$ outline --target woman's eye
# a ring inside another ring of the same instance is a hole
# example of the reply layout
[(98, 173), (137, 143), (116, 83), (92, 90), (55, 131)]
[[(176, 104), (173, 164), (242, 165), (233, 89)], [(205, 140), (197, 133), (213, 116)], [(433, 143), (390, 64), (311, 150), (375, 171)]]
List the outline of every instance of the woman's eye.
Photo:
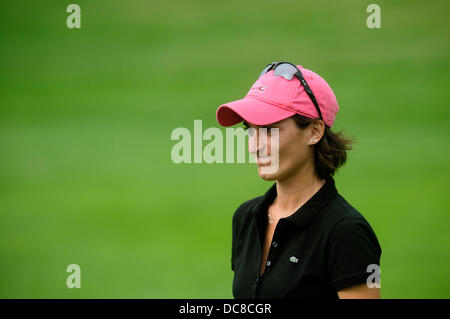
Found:
[(254, 135), (255, 131), (255, 129), (250, 127), (247, 127), (245, 130), (245, 131), (248, 135), (248, 136), (252, 137)]
[(264, 127), (263, 129), (265, 130), (263, 132), (268, 136), (272, 135), (271, 134), (271, 127)]

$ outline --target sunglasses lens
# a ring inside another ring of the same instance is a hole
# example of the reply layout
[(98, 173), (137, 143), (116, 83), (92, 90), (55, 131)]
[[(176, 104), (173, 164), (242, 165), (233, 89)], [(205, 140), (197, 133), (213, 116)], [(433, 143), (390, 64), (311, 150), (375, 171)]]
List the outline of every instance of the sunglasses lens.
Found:
[(260, 74), (258, 78), (258, 79), (264, 75), (264, 74), (268, 72), (268, 71), (272, 66), (272, 64), (269, 64), (268, 66), (264, 68), (262, 72)]
[(287, 79), (287, 80), (291, 80), (294, 75), (297, 71), (297, 68), (290, 64), (284, 63), (279, 65), (275, 68), (274, 75), (277, 76), (281, 76)]

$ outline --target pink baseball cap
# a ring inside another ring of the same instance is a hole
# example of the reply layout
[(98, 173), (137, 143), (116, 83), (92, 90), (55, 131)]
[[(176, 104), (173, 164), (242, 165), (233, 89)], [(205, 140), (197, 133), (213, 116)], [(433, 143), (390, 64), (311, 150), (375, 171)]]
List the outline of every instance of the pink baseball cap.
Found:
[[(282, 76), (275, 76), (273, 69), (259, 78), (252, 86), (244, 98), (221, 105), (217, 110), (216, 115), (219, 124), (226, 127), (234, 125), (245, 120), (251, 124), (263, 126), (277, 122), (297, 114), (311, 118), (320, 118), (317, 110), (304, 88), (298, 79), (294, 77), (290, 80), (288, 80)], [(339, 108), (335, 95), (331, 88), (325, 80), (317, 74), (312, 71), (297, 65), (316, 98), (318, 104), (320, 108), (324, 122), (327, 126), (332, 127)]]

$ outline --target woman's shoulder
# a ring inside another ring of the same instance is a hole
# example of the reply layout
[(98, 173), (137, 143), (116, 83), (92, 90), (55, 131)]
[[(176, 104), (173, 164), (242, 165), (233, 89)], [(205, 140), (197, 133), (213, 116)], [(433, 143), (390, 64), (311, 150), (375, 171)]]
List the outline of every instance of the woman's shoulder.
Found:
[(235, 219), (243, 219), (247, 217), (253, 209), (256, 204), (261, 200), (263, 196), (258, 196), (256, 197), (245, 201), (241, 204), (239, 206), (235, 211), (233, 217)]
[(326, 219), (333, 223), (337, 223), (342, 220), (359, 220), (368, 223), (368, 222), (363, 214), (345, 199), (342, 195), (338, 193), (330, 202), (325, 209), (326, 213)]
[(251, 218), (253, 209), (256, 204), (261, 200), (262, 196), (257, 197), (253, 198), (242, 203), (235, 211), (232, 218), (233, 232), (237, 238), (238, 234), (240, 234), (243, 228), (251, 222)]
[(339, 193), (330, 203), (327, 208), (326, 214), (326, 218), (324, 218), (328, 224), (328, 228), (331, 234), (340, 238), (343, 237), (350, 237), (353, 235), (363, 234), (371, 238), (379, 246), (377, 238), (373, 229), (366, 217), (343, 197)]

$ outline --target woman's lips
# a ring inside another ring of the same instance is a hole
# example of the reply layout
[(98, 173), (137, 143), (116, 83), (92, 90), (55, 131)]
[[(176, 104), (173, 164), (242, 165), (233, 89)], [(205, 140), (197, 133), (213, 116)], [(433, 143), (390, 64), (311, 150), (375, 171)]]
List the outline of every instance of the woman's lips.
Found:
[(256, 164), (259, 166), (264, 166), (270, 164), (271, 160), (271, 157), (269, 156), (267, 157), (257, 157), (256, 160)]

